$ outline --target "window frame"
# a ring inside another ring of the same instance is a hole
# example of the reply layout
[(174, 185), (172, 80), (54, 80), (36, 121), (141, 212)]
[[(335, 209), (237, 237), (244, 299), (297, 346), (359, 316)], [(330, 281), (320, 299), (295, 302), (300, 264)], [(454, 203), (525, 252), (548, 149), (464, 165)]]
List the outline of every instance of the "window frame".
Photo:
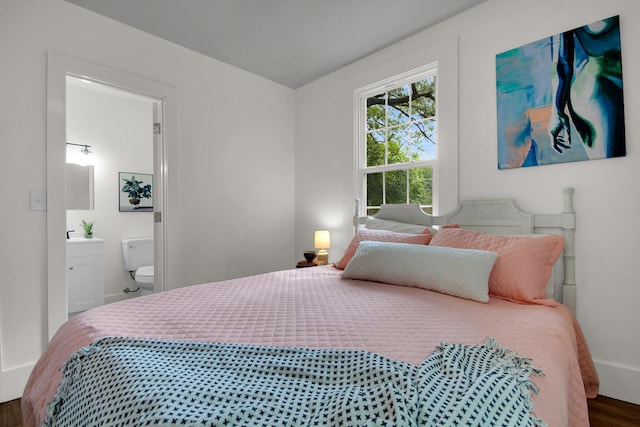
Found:
[[(361, 201), (360, 205), (364, 212), (359, 212), (367, 214), (369, 209), (366, 190), (367, 175), (374, 173), (381, 173), (395, 171), (407, 171), (411, 169), (432, 168), (432, 203), (431, 208), (433, 213), (438, 213), (438, 175), (438, 161), (440, 152), (439, 99), (440, 80), (438, 62), (436, 61), (368, 85), (355, 91), (355, 111), (356, 115), (355, 146), (356, 174), (355, 178), (356, 190), (356, 198)], [(436, 111), (434, 116), (436, 125), (436, 137), (435, 158), (431, 159), (373, 166), (367, 166), (367, 110), (366, 103), (368, 98), (384, 92), (387, 92), (430, 77), (436, 77)], [(383, 201), (386, 194), (383, 192)]]

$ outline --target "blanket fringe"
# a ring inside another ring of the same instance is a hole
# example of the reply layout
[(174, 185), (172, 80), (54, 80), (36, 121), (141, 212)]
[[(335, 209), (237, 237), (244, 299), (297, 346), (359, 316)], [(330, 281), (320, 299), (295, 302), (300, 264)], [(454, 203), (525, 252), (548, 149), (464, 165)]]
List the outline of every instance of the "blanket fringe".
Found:
[[(512, 350), (501, 345), (493, 338), (487, 337), (483, 345), (481, 345), (491, 351), (498, 357), (493, 360), (493, 365), (501, 368), (512, 376), (518, 383), (520, 391), (525, 401), (525, 405), (529, 412), (532, 420), (536, 427), (547, 427), (547, 424), (534, 415), (532, 392), (538, 395), (539, 389), (530, 378), (532, 374), (544, 376), (544, 372), (540, 368), (533, 365), (532, 359), (518, 356), (516, 351)], [(451, 345), (447, 343), (442, 343), (436, 347), (436, 351), (444, 351), (445, 346)]]
[(50, 427), (56, 424), (56, 415), (68, 394), (71, 386), (79, 377), (81, 373), (82, 360), (97, 351), (100, 347), (95, 343), (76, 351), (59, 370), (63, 375), (55, 395), (53, 399), (48, 403), (46, 411), (46, 418), (42, 427)]
[(533, 401), (531, 393), (539, 394), (539, 389), (529, 377), (533, 374), (544, 376), (544, 372), (539, 367), (533, 366), (532, 359), (518, 356), (516, 351), (506, 348), (501, 345), (493, 338), (487, 337), (484, 346), (495, 352), (499, 358), (496, 364), (502, 367), (508, 372), (516, 378), (520, 386), (520, 391), (525, 399), (526, 405), (531, 415), (533, 421), (536, 427), (546, 427), (546, 423), (534, 415), (533, 411)]

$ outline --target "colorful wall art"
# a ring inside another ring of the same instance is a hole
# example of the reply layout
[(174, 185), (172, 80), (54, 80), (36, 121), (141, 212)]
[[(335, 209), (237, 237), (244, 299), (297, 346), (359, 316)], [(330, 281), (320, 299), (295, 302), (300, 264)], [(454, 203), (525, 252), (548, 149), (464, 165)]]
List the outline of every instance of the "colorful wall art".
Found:
[(503, 169), (624, 156), (626, 152), (624, 122), (623, 89), (619, 16), (614, 16), (498, 54), (496, 59), (497, 114), (498, 136), (498, 168)]

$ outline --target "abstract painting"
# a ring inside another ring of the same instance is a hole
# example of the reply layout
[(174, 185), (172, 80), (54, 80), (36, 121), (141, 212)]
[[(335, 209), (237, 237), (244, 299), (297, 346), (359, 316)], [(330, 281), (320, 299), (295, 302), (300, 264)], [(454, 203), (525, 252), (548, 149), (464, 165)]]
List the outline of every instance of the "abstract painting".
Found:
[(498, 132), (498, 168), (505, 169), (586, 160), (626, 156), (623, 96), (623, 88), (619, 15), (579, 27), (496, 55), (497, 118)]

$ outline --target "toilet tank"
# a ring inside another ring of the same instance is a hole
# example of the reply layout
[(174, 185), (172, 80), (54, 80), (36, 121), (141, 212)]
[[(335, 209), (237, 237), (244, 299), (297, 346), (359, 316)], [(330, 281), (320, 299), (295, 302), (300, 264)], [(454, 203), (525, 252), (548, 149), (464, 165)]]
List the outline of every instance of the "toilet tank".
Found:
[(137, 238), (133, 239), (123, 239), (122, 243), (123, 257), (126, 271), (134, 271), (143, 266), (152, 266), (154, 262), (154, 242), (153, 238)]

